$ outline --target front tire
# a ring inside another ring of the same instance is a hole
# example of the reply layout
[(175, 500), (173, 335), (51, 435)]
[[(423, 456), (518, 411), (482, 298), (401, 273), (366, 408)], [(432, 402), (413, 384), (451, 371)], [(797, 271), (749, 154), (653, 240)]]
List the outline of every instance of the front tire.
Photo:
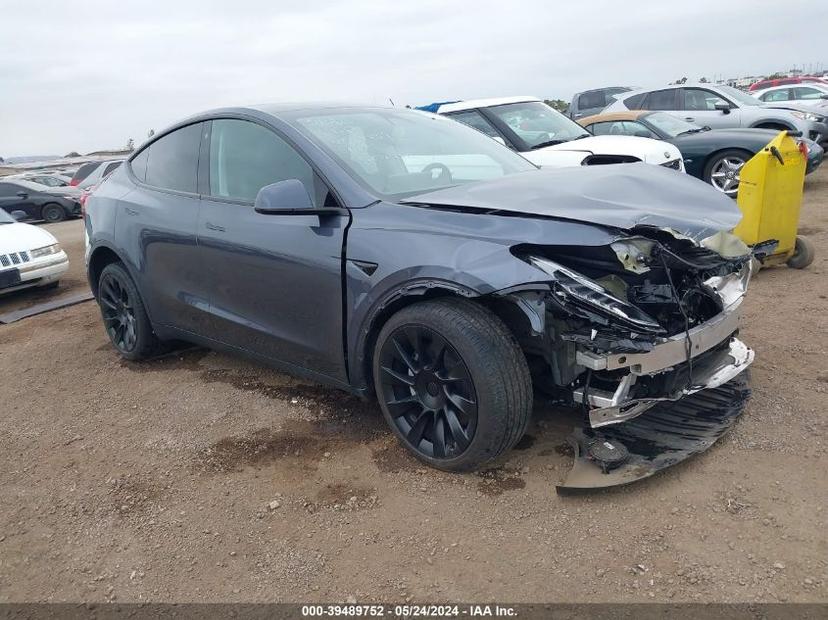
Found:
[(140, 360), (155, 356), (161, 352), (162, 345), (153, 330), (138, 290), (129, 274), (121, 263), (111, 263), (102, 270), (98, 283), (98, 301), (106, 330), (112, 344), (124, 358), (131, 360)]
[(495, 459), (518, 442), (528, 426), (532, 407), (532, 384), (526, 359), (515, 338), (499, 318), (481, 305), (462, 299), (443, 299), (413, 304), (392, 316), (380, 331), (374, 352), (373, 373), (376, 393), (386, 420), (401, 443), (420, 460), (438, 469), (459, 472), (474, 470)]
[(66, 219), (66, 213), (63, 207), (57, 204), (51, 203), (46, 205), (42, 208), (41, 215), (42, 219), (49, 223), (54, 223), (62, 221)]
[(702, 178), (716, 189), (732, 198), (737, 198), (741, 169), (752, 156), (750, 152), (739, 149), (728, 149), (712, 156), (705, 166)]

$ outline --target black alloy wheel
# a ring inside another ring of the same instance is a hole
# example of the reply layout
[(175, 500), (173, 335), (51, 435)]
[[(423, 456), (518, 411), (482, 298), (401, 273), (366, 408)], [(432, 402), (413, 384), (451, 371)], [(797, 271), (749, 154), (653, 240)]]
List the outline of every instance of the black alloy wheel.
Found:
[(113, 274), (106, 274), (101, 279), (99, 287), (99, 296), (102, 313), (107, 332), (111, 340), (118, 350), (124, 353), (129, 353), (134, 350), (137, 342), (136, 317), (132, 301), (126, 288)]
[(431, 466), (448, 471), (463, 472), (475, 470), (491, 462), (515, 445), (528, 427), (532, 409), (532, 384), (527, 362), (518, 342), (503, 320), (483, 305), (466, 299), (441, 298), (410, 304), (390, 317), (380, 329), (373, 352), (372, 371), (374, 386), (384, 417), (399, 440), (416, 458)]
[(456, 457), (465, 451), (473, 439), (477, 425), (478, 409), (476, 392), (470, 372), (458, 353), (444, 337), (424, 325), (407, 325), (396, 329), (384, 343), (380, 352), (381, 396), (398, 431), (412, 450), (425, 456), (439, 459)]
[(130, 360), (139, 360), (155, 356), (165, 351), (166, 347), (156, 336), (137, 288), (123, 264), (115, 262), (104, 267), (98, 280), (97, 298), (107, 334), (115, 347), (122, 356)]

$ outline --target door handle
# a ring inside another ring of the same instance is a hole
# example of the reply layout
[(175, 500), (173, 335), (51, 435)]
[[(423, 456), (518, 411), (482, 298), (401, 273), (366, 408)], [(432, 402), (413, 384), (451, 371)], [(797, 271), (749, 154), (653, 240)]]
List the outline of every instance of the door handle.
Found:
[(693, 117), (685, 117), (685, 120), (689, 122), (694, 122), (695, 120), (695, 118)]
[(225, 228), (221, 226), (213, 224), (210, 222), (205, 222), (205, 227), (209, 230), (219, 232), (225, 232)]
[(123, 207), (126, 214), (131, 216), (135, 216), (139, 215), (139, 211), (127, 207)]

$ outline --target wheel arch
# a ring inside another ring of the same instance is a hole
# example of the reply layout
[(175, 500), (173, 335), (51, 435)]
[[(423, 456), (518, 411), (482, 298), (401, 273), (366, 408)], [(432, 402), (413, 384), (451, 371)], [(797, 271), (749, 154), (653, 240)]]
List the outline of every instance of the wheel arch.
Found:
[(360, 332), (356, 350), (356, 359), (352, 367), (355, 375), (351, 377), (351, 384), (359, 388), (366, 393), (373, 393), (373, 375), (372, 368), (374, 348), (380, 332), (387, 321), (398, 312), (411, 305), (425, 301), (451, 298), (471, 300), (488, 309), (501, 319), (516, 338), (521, 341), (520, 334), (531, 330), (531, 320), (525, 309), (521, 308), (513, 299), (493, 293), (489, 294), (482, 294), (462, 285), (446, 281), (428, 280), (413, 286), (402, 287), (385, 295), (382, 301), (376, 305), (366, 321), (366, 327)]
[(750, 126), (752, 128), (761, 128), (785, 130), (796, 130), (794, 124), (781, 119), (768, 118), (753, 122)]
[[(93, 249), (90, 255), (87, 270), (87, 276), (92, 292), (96, 299), (98, 295), (98, 284), (102, 271), (107, 265), (118, 262), (124, 265), (128, 272), (131, 271), (126, 262), (115, 250), (107, 245), (100, 245)], [(136, 281), (133, 275), (133, 281)]]

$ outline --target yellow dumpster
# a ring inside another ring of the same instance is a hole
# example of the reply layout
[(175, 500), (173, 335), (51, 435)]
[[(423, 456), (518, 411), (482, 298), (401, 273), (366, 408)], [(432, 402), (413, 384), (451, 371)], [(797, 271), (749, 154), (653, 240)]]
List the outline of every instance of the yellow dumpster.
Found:
[(783, 131), (743, 166), (740, 175), (737, 203), (744, 217), (733, 231), (747, 244), (753, 247), (775, 239), (778, 243), (773, 253), (763, 260), (764, 265), (786, 262), (791, 267), (802, 269), (810, 264), (814, 257), (813, 245), (806, 239), (797, 235), (807, 158), (804, 148), (792, 137)]

